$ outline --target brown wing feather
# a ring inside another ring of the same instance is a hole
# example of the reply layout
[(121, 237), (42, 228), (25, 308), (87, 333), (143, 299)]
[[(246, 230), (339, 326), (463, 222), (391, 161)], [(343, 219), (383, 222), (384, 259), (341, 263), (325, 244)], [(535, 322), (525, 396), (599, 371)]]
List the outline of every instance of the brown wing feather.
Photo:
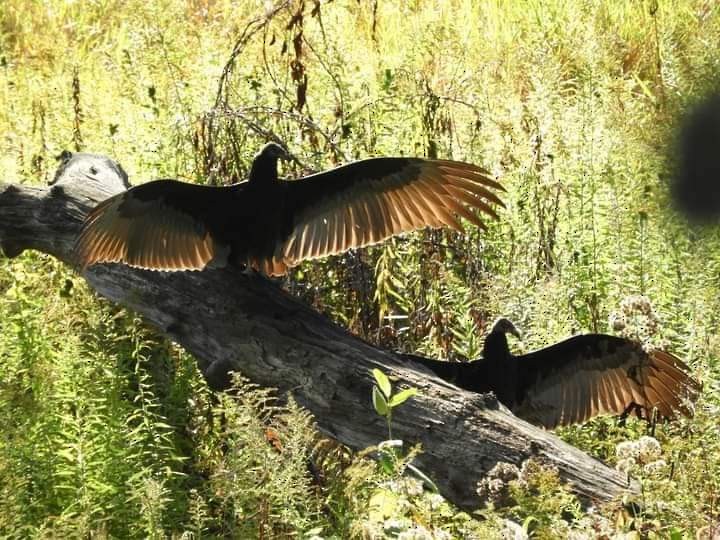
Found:
[(156, 270), (198, 270), (203, 268), (215, 257), (217, 250), (212, 237), (199, 221), (156, 200), (144, 201), (134, 198), (132, 190), (114, 196), (103, 202), (90, 212), (75, 245), (76, 258), (82, 268), (98, 262), (121, 262), (131, 266)]
[[(539, 351), (540, 356), (526, 355), (526, 369), (533, 370), (532, 362), (541, 360), (554, 365), (534, 374), (534, 380), (525, 390), (522, 400), (514, 408), (516, 415), (549, 428), (584, 421), (598, 414), (620, 415), (636, 405), (634, 413), (646, 417), (656, 408), (661, 418), (670, 419), (680, 413), (689, 416), (692, 412), (687, 404), (696, 399), (701, 386), (687, 374), (688, 367), (676, 357), (664, 351), (654, 350), (647, 352), (637, 343), (608, 336), (578, 336), (553, 348)], [(593, 339), (598, 343), (596, 349), (587, 346)], [(565, 359), (551, 358), (561, 353), (568, 355)], [(523, 369), (523, 357), (519, 357), (519, 369)]]
[(381, 242), (389, 237), (427, 227), (447, 227), (462, 231), (461, 218), (484, 227), (479, 215), (484, 214), (497, 218), (492, 206), (503, 204), (493, 191), (503, 191), (501, 185), (490, 177), (486, 170), (471, 164), (451, 161), (396, 158), (377, 158), (359, 162), (288, 183), (288, 200), (294, 217), (290, 233), (278, 241), (273, 256), (289, 267), (299, 264), (302, 260), (322, 257)]

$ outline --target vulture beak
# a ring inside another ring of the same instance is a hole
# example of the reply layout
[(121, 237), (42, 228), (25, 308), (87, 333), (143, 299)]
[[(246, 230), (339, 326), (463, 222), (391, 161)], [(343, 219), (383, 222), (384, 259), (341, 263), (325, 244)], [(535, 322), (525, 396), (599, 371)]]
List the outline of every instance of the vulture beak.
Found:
[(512, 322), (506, 318), (502, 317), (496, 320), (492, 328), (491, 332), (498, 332), (509, 333), (515, 336), (517, 339), (522, 340), (521, 334)]

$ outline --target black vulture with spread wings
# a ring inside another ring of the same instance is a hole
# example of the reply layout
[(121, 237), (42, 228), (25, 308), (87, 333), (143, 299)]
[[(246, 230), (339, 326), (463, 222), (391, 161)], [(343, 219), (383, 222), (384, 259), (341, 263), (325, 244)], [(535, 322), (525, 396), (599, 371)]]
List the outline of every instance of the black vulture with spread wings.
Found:
[(497, 218), (493, 205), (503, 205), (495, 193), (504, 189), (482, 168), (463, 162), (414, 158), (385, 157), (362, 160), (292, 181), (278, 179), (277, 161), (289, 156), (279, 144), (267, 143), (255, 158), (247, 181), (226, 187), (213, 187), (168, 180), (158, 180), (137, 186), (103, 201), (87, 216), (75, 247), (77, 261), (82, 268), (95, 263), (116, 262), (147, 269), (169, 271), (196, 270), (228, 263), (249, 266), (270, 275), (282, 275), (302, 261), (334, 254), (380, 242), (391, 236), (426, 227), (462, 229), (461, 218), (483, 228), (482, 213)]
[(655, 409), (660, 419), (672, 419), (679, 413), (689, 416), (692, 412), (689, 405), (699, 395), (700, 385), (687, 374), (688, 367), (674, 355), (660, 350), (645, 350), (638, 342), (614, 336), (599, 334), (578, 335), (543, 349), (522, 355), (514, 355), (510, 352), (506, 336), (508, 332), (519, 338), (519, 332), (509, 320), (502, 318), (496, 321), (484, 344), (483, 358), (472, 362), (446, 362), (407, 354), (403, 357), (423, 364), (445, 380), (464, 389), (480, 393), (493, 392), (499, 400), (519, 417), (548, 429), (585, 421), (597, 415), (612, 415), (633, 414), (640, 418), (651, 418)]

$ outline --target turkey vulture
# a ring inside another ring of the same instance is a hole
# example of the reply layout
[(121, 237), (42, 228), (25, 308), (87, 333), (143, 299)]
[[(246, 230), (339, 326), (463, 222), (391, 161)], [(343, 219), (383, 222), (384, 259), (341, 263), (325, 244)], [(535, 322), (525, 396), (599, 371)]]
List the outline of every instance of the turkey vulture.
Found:
[(493, 190), (505, 191), (483, 168), (462, 162), (413, 158), (385, 157), (362, 160), (292, 181), (278, 179), (277, 160), (289, 157), (280, 145), (268, 142), (254, 158), (248, 181), (225, 187), (213, 187), (168, 180), (157, 180), (131, 188), (100, 203), (86, 218), (75, 247), (77, 262), (84, 268), (94, 263), (115, 262), (152, 270), (200, 270), (208, 266), (222, 266), (227, 263), (248, 265), (269, 275), (282, 275), (303, 260), (317, 258), (380, 242), (388, 237), (426, 227), (462, 229), (460, 217), (484, 229), (479, 213), (497, 217), (492, 205), (503, 205)]
[(677, 411), (688, 416), (692, 413), (685, 400), (696, 400), (701, 386), (686, 373), (688, 367), (674, 355), (660, 350), (645, 351), (639, 343), (627, 339), (601, 334), (578, 335), (543, 349), (525, 355), (513, 355), (509, 350), (506, 332), (519, 337), (518, 331), (508, 319), (500, 318), (495, 323), (485, 341), (482, 360), (462, 363), (433, 360), (408, 354), (403, 357), (423, 364), (445, 380), (464, 389), (480, 393), (493, 392), (501, 402), (524, 420), (549, 429), (559, 426), (582, 422), (601, 414), (634, 414), (640, 418), (650, 418), (655, 408), (660, 418), (672, 419)]

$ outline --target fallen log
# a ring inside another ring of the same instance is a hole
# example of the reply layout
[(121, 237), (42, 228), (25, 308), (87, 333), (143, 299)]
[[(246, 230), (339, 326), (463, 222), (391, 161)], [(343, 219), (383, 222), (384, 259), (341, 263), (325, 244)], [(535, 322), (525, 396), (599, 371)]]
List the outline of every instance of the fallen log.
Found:
[[(354, 449), (370, 447), (386, 438), (386, 423), (374, 410), (371, 402), (372, 368), (379, 368), (394, 379), (397, 387), (417, 387), (420, 393), (393, 413), (393, 436), (412, 444), (421, 442), (423, 451), (416, 462), (435, 482), (443, 495), (463, 509), (478, 507), (477, 482), (499, 461), (519, 465), (530, 457), (557, 468), (562, 479), (584, 500), (603, 502), (638, 488), (623, 475), (547, 433), (515, 417), (492, 396), (466, 392), (443, 381), (422, 366), (364, 342), (283, 291), (278, 285), (259, 275), (230, 268), (197, 272), (159, 273), (115, 265), (93, 265), (82, 274), (100, 295), (135, 310), (194, 355), (211, 388), (222, 388), (229, 370), (238, 371), (256, 384), (277, 388), (281, 396), (289, 393), (315, 416), (319, 430)], [(0, 247), (7, 256), (14, 257), (27, 249), (36, 249), (72, 265), (72, 247), (84, 216), (96, 203), (128, 187), (127, 177), (120, 166), (108, 158), (89, 154), (66, 155), (50, 188), (0, 184)]]

